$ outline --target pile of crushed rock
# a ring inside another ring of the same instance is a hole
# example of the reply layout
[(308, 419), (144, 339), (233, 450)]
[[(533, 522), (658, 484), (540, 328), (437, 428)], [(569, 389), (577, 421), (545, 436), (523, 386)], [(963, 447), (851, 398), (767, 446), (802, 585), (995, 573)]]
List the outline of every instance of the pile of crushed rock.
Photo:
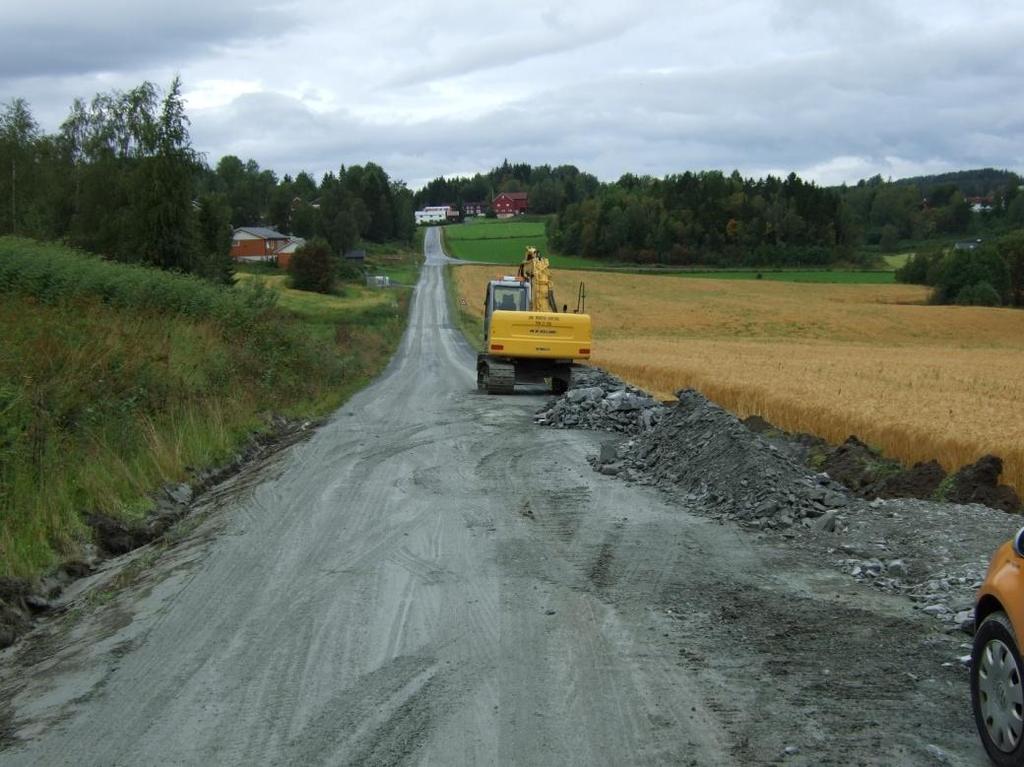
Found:
[(637, 434), (651, 430), (662, 418), (667, 408), (642, 390), (626, 384), (616, 377), (596, 368), (578, 368), (573, 371), (573, 387), (536, 414), (535, 420), (538, 424), (561, 428), (581, 428)]
[(618, 447), (613, 455), (598, 456), (599, 470), (606, 474), (616, 474), (627, 480), (652, 484), (674, 492), (685, 491), (687, 501), (727, 514), (747, 525), (763, 529), (787, 528), (796, 524), (826, 530), (834, 528), (836, 509), (848, 506), (852, 500), (848, 490), (825, 474), (811, 472), (749, 430), (732, 415), (693, 390), (678, 392), (678, 404), (666, 412), (649, 432)]
[[(619, 433), (591, 460), (596, 471), (628, 481), (657, 486), (694, 511), (735, 521), (739, 526), (785, 539), (829, 558), (835, 566), (857, 580), (882, 590), (904, 594), (924, 613), (935, 617), (950, 631), (971, 629), (973, 598), (994, 548), (1009, 537), (1020, 522), (1020, 516), (1005, 513), (1013, 502), (1004, 489), (985, 494), (973, 489), (955, 503), (899, 497), (918, 484), (931, 488), (938, 473), (927, 463), (907, 470), (902, 477), (891, 473), (886, 482), (857, 484), (844, 469), (867, 448), (854, 439), (835, 449), (808, 435), (787, 435), (771, 427), (742, 421), (693, 390), (680, 390), (676, 406), (668, 407), (603, 371), (591, 370), (574, 378), (574, 387), (538, 412), (536, 423), (563, 428), (587, 428)], [(980, 479), (996, 488), (1000, 465), (987, 457), (944, 482), (949, 493)], [(628, 395), (630, 403), (645, 403), (635, 409), (617, 410), (614, 404)], [(807, 464), (813, 450), (819, 450), (814, 464), (826, 471), (817, 471)], [(822, 464), (820, 450), (824, 444), (830, 451)], [(982, 497), (1003, 512), (980, 504)], [(854, 487), (836, 481), (844, 476)], [(879, 491), (896, 498), (874, 496)]]

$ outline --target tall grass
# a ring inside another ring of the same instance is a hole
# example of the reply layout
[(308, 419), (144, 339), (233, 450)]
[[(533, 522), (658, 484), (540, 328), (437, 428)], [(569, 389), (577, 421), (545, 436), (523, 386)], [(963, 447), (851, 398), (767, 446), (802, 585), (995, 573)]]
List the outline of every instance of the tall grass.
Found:
[(0, 236), (0, 292), (32, 297), (42, 302), (53, 303), (83, 298), (92, 298), (114, 307), (135, 310), (154, 310), (196, 318), (215, 319), (238, 325), (273, 307), (275, 295), (257, 287), (244, 291), (234, 291), (191, 276), (167, 272), (143, 266), (114, 263), (86, 253), (22, 238)]
[(230, 455), (250, 431), (265, 427), (269, 413), (308, 416), (326, 413), (382, 367), (398, 340), (404, 323), (405, 299), (362, 310), (340, 311), (311, 318), (273, 306), (278, 292), (257, 285), (227, 290), (182, 276), (104, 262), (57, 247), (6, 238), (0, 241), (0, 566), (0, 575), (31, 575), (63, 556), (72, 555), (88, 535), (81, 514), (97, 512), (135, 519), (147, 510), (146, 494), (164, 482), (185, 480), (190, 468), (213, 464)]

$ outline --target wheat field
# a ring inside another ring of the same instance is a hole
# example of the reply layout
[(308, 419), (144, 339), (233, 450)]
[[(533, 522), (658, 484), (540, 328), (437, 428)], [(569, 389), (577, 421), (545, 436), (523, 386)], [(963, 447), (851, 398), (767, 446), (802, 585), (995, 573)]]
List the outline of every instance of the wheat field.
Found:
[[(695, 388), (739, 416), (756, 414), (785, 429), (813, 433), (837, 443), (852, 434), (907, 463), (935, 458), (950, 471), (991, 452), (1004, 458), (1004, 480), (1024, 495), (1024, 310), (926, 306), (927, 289), (903, 285), (835, 285), (703, 279), (556, 270), (555, 278), (564, 302), (584, 279), (595, 335), (593, 363), (667, 399), (680, 388)], [(495, 276), (493, 267), (464, 266), (454, 269), (456, 286), (471, 313), (479, 317), (484, 284)]]

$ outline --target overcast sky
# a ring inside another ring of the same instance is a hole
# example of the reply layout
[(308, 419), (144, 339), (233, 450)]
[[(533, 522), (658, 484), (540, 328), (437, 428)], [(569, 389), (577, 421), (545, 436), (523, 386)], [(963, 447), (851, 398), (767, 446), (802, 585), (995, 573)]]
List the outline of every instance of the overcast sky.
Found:
[(748, 0), (744, 2), (633, 1), (482, 2), (203, 0), (118, 0), (9, 2), (0, 5), (0, 102), (24, 96), (44, 130), (57, 130), (75, 96), (90, 98), (98, 91), (129, 88), (147, 79), (166, 87), (175, 73), (182, 75), (194, 145), (214, 164), (222, 154), (235, 154), (283, 174), (305, 169), (317, 176), (337, 166), (374, 160), (415, 188), (436, 176), (485, 171), (504, 160), (576, 165), (610, 181), (627, 172), (657, 174), (705, 169), (739, 170), (745, 175), (797, 172), (827, 185), (879, 174), (895, 177), (986, 166), (1024, 170), (1024, 3), (947, 0)]

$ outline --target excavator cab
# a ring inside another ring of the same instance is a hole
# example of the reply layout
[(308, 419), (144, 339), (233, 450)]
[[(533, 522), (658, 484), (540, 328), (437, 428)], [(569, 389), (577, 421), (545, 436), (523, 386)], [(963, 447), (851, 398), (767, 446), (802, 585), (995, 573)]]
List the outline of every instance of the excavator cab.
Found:
[(492, 316), (495, 310), (506, 311), (527, 311), (530, 306), (530, 288), (529, 283), (524, 283), (513, 277), (505, 277), (501, 280), (495, 280), (488, 283), (487, 292), (485, 299), (484, 326), (485, 337), (489, 335)]

